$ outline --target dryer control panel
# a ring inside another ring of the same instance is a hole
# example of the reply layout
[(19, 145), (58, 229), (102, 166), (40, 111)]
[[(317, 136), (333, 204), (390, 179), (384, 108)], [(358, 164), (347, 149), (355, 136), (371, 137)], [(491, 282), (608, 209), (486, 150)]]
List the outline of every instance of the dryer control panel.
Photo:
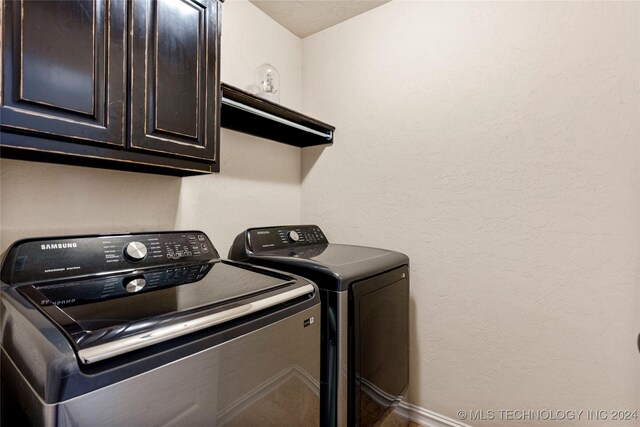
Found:
[(263, 228), (255, 228), (247, 230), (247, 242), (250, 248), (253, 253), (259, 253), (294, 247), (314, 245), (323, 245), (329, 243), (321, 229), (315, 225), (298, 225), (296, 226), (283, 226)]

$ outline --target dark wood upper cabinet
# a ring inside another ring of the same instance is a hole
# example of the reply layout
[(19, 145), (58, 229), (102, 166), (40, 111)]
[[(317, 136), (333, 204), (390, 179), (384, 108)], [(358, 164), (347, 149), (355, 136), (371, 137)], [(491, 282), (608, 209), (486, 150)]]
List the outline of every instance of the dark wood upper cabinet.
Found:
[(219, 30), (218, 3), (214, 0), (197, 2), (192, 0), (152, 1), (139, 0), (131, 3), (130, 21), (131, 25), (131, 147), (152, 152), (172, 153), (187, 157), (216, 160), (219, 108)]
[(220, 96), (219, 80), (220, 30), (220, 2), (216, 0), (58, 0), (4, 0), (0, 9), (2, 76), (0, 88), (0, 154), (5, 157), (184, 175), (219, 171), (219, 136)]
[(26, 130), (46, 136), (51, 135), (67, 137), (103, 144), (124, 145), (126, 82), (125, 58), (126, 3), (122, 1), (49, 1), (15, 0), (3, 2), (2, 29), (2, 48), (3, 72), (0, 110), (3, 128)]

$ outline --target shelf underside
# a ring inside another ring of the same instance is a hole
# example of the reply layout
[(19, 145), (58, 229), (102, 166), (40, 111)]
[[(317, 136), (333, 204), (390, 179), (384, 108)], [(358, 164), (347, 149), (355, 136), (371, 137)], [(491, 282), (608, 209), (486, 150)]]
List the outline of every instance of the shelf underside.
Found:
[(221, 126), (230, 129), (260, 137), (299, 147), (303, 147), (332, 144), (335, 127), (322, 122), (272, 102), (268, 101), (222, 82)]

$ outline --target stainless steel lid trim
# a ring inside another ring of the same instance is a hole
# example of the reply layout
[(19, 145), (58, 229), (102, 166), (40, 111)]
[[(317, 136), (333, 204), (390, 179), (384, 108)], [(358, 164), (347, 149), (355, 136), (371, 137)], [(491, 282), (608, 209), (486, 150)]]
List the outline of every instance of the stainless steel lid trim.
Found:
[(82, 364), (90, 364), (175, 338), (257, 312), (314, 292), (314, 285), (308, 284), (301, 287), (246, 304), (195, 319), (181, 322), (156, 329), (150, 332), (134, 335), (120, 340), (98, 345), (77, 351)]

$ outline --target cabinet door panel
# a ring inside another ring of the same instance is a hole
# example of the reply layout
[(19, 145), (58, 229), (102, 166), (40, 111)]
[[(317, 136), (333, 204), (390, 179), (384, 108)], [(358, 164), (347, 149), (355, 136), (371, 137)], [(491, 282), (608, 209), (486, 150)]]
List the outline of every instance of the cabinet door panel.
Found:
[[(198, 133), (199, 104), (198, 94), (205, 89), (200, 80), (206, 70), (199, 70), (204, 64), (200, 47), (197, 42), (201, 39), (204, 24), (204, 11), (186, 2), (164, 1), (157, 4), (157, 22), (156, 65), (155, 74), (157, 93), (155, 108), (156, 129), (197, 139)], [(180, 17), (178, 27), (171, 28), (176, 15)]]
[[(104, 35), (103, 21), (96, 21), (96, 3), (90, 0), (76, 2), (76, 7), (60, 7), (56, 2), (44, 1), (27, 1), (22, 5), (24, 13), (21, 25), (22, 35), (21, 51), (19, 57), (22, 63), (19, 68), (20, 74), (20, 99), (51, 106), (55, 106), (90, 115), (94, 114), (94, 91), (96, 46), (93, 39), (94, 31)], [(47, 28), (48, 22), (56, 22), (55, 31), (43, 35), (42, 29)], [(69, 52), (83, 52), (81, 55), (69, 55)]]
[(219, 109), (219, 49), (218, 26), (219, 6), (216, 0), (195, 1), (191, 0), (138, 0), (131, 3), (131, 58), (132, 68), (130, 144), (132, 148), (217, 161), (217, 144)]
[(3, 129), (20, 129), (41, 134), (75, 138), (101, 143), (124, 145), (125, 95), (125, 54), (124, 47), (126, 24), (126, 9), (124, 0), (35, 1), (31, 0), (3, 1), (2, 14), (2, 86), (1, 107)]

